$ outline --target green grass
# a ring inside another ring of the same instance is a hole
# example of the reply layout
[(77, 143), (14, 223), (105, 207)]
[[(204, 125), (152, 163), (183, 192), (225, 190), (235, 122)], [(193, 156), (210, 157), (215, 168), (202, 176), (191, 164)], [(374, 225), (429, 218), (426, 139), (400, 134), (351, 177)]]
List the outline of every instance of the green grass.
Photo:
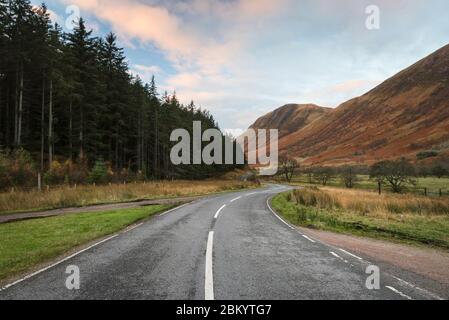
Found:
[[(427, 188), (428, 195), (433, 196), (438, 196), (440, 188), (445, 196), (449, 196), (449, 178), (443, 178), (439, 179), (435, 177), (420, 177), (416, 179), (416, 183), (417, 182), (415, 186), (408, 186), (406, 191), (417, 194), (424, 194), (424, 188)], [(356, 183), (355, 188), (359, 189), (368, 190), (377, 190), (378, 188), (377, 182), (372, 179), (367, 175), (359, 175)], [(295, 176), (292, 181), (293, 185), (319, 185), (319, 183), (311, 184), (309, 182), (308, 177), (304, 175)], [(330, 180), (327, 185), (333, 187), (337, 187), (344, 188), (345, 186), (343, 182), (337, 177)], [(383, 186), (385, 191), (389, 191), (390, 189), (387, 184)]]
[(37, 265), (50, 261), (76, 247), (97, 239), (117, 232), (122, 229), (139, 221), (150, 217), (171, 207), (166, 205), (156, 205), (135, 209), (111, 211), (96, 213), (84, 213), (10, 223), (0, 225), (0, 280), (22, 273)]
[(420, 215), (414, 214), (378, 214), (376, 213), (370, 214), (353, 211), (342, 208), (337, 204), (332, 208), (322, 208), (319, 206), (307, 206), (297, 204), (296, 200), (291, 199), (290, 191), (273, 197), (272, 204), (273, 208), (288, 221), (294, 225), (310, 228), (360, 236), (369, 237), (403, 243), (429, 246), (438, 248), (449, 249), (449, 217), (446, 215), (432, 215), (424, 213)]

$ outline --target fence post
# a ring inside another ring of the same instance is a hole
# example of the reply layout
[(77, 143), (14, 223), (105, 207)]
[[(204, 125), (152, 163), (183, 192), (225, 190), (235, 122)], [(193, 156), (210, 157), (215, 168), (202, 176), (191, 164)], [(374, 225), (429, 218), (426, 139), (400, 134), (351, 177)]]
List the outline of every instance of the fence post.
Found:
[(426, 195), (427, 197), (428, 191), (427, 193), (427, 188), (424, 188), (425, 197)]
[(443, 193), (442, 194), (442, 189), (439, 189), (439, 196), (442, 197)]
[(381, 182), (378, 182), (378, 190), (380, 196), (382, 193), (382, 187)]

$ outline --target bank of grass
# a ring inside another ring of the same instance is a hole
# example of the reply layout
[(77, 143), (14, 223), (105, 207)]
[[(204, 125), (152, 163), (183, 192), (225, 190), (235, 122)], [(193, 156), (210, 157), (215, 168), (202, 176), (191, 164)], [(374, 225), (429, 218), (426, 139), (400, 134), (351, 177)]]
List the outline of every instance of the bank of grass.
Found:
[(96, 213), (85, 213), (9, 223), (0, 225), (0, 281), (28, 270), (32, 267), (51, 260), (77, 247), (99, 238), (115, 233), (139, 221), (170, 208), (166, 205), (156, 205), (135, 209), (111, 211)]
[(431, 246), (440, 248), (449, 249), (449, 198), (431, 198), (409, 194), (405, 195), (385, 194), (381, 196), (373, 192), (358, 190), (353, 190), (330, 188), (306, 188), (284, 193), (273, 198), (272, 203), (275, 210), (293, 224), (306, 227), (370, 237)]
[(232, 180), (206, 180), (204, 181), (162, 181), (141, 183), (121, 184), (117, 184), (101, 186), (94, 186), (90, 185), (74, 187), (67, 186), (55, 188), (45, 191), (40, 192), (36, 190), (27, 192), (21, 191), (0, 193), (0, 215), (18, 212), (35, 211), (71, 207), (80, 207), (97, 204), (116, 203), (148, 199), (170, 198), (175, 197), (204, 195), (228, 191), (238, 190), (259, 186), (254, 183)]

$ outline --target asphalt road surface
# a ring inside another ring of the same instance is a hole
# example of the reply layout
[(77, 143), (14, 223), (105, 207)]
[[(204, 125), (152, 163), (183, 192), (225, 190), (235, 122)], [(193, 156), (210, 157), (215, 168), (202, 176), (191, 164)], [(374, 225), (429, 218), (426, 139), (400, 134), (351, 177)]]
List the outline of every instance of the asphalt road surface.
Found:
[[(319, 299), (437, 299), (436, 295), (403, 281), (391, 274), (385, 274), (380, 270), (380, 289), (368, 289), (366, 283), (369, 276), (366, 271), (373, 263), (344, 251), (319, 242), (304, 235), (284, 222), (271, 211), (268, 202), (271, 197), (288, 188), (274, 185), (263, 189), (207, 197), (153, 218), (146, 222), (94, 245), (43, 270), (24, 278), (0, 291), (0, 299), (180, 299), (195, 300), (214, 299), (218, 300)], [(67, 266), (77, 266), (80, 272), (80, 288), (74, 291), (66, 288)]]

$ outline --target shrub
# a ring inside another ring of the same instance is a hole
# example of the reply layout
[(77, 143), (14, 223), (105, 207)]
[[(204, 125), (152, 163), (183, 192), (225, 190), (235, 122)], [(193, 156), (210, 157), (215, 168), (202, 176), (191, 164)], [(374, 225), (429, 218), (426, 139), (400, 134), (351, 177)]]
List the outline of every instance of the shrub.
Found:
[(0, 152), (0, 188), (4, 190), (13, 187), (31, 187), (35, 185), (36, 181), (37, 173), (35, 169), (35, 165), (30, 154), (22, 148), (16, 150), (11, 152), (7, 151)]
[(417, 159), (419, 160), (423, 160), (429, 158), (435, 157), (439, 155), (439, 152), (437, 151), (424, 151), (417, 154)]
[(88, 183), (102, 184), (107, 182), (108, 173), (108, 169), (104, 161), (102, 160), (97, 160), (92, 170), (89, 175), (88, 179)]

